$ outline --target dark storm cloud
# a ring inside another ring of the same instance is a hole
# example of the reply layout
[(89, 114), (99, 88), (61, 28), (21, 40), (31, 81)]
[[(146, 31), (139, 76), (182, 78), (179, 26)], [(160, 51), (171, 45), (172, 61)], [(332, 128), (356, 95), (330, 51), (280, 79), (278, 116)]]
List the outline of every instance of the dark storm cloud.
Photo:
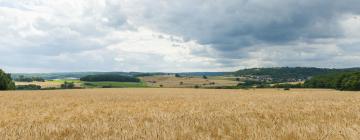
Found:
[(154, 2), (146, 1), (140, 4), (140, 10), (144, 12), (143, 17), (136, 19), (145, 26), (149, 26), (164, 32), (177, 35), (196, 40), (202, 44), (213, 46), (216, 50), (223, 51), (235, 51), (241, 48), (251, 46), (262, 43), (269, 44), (286, 44), (297, 40), (306, 41), (323, 38), (339, 38), (343, 36), (342, 30), (338, 24), (339, 18), (345, 14), (358, 14), (360, 10), (360, 1), (356, 0), (300, 0), (269, 0), (265, 1), (255, 0), (228, 0), (224, 1), (216, 0), (210, 0), (206, 1), (202, 0), (184, 0), (180, 1), (168, 1)]

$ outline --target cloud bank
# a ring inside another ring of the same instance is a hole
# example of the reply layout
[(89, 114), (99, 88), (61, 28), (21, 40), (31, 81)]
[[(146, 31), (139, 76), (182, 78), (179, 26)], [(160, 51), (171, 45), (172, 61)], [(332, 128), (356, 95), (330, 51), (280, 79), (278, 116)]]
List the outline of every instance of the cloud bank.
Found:
[(12, 72), (44, 72), (67, 71), (229, 71), (242, 68), (259, 67), (290, 66), (308, 66), (337, 68), (344, 67), (359, 67), (360, 53), (360, 0), (304, 0), (300, 1), (290, 0), (229, 0), (225, 1), (215, 0), (206, 1), (202, 0), (161, 1), (141, 0), (65, 0), (61, 1), (45, 0), (17, 0), (7, 1), (0, 1), (0, 53), (0, 67)]

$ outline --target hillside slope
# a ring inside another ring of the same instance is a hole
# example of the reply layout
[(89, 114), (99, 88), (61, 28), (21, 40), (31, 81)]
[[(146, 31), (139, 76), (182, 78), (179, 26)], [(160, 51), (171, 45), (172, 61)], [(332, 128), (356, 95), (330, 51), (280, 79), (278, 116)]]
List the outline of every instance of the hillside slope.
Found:
[(240, 70), (233, 73), (233, 75), (238, 76), (250, 77), (254, 77), (260, 79), (264, 77), (270, 78), (272, 82), (286, 82), (303, 81), (310, 78), (314, 76), (326, 74), (336, 72), (345, 72), (360, 71), (360, 69), (359, 68), (339, 69), (329, 69), (323, 68), (303, 67), (278, 67), (274, 68), (256, 68)]

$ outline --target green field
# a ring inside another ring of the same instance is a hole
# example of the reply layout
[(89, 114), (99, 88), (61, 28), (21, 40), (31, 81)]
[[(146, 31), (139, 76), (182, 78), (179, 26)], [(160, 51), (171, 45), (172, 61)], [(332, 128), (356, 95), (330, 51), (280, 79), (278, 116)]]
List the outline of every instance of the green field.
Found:
[(143, 82), (84, 82), (83, 85), (84, 87), (91, 88), (103, 87), (112, 88), (140, 88), (147, 87), (145, 83)]

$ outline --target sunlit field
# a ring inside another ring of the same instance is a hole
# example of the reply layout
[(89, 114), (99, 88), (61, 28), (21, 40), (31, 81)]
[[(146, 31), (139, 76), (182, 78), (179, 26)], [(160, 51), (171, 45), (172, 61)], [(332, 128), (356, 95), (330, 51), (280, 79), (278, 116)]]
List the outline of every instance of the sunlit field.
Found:
[(41, 91), (26, 91), (0, 92), (0, 133), (1, 139), (290, 139), (355, 139), (360, 139), (360, 94), (356, 92), (344, 92), (329, 90), (295, 90), (285, 91), (273, 89), (241, 90), (188, 89), (158, 89), (96, 89)]
[(148, 76), (140, 78), (144, 81), (145, 81), (148, 86), (153, 87), (159, 87), (160, 85), (167, 88), (182, 88), (186, 87), (188, 88), (192, 88), (196, 86), (203, 87), (208, 87), (235, 86), (240, 83), (238, 82), (230, 79), (226, 79), (223, 77), (209, 77), (209, 79), (205, 79), (201, 77), (183, 77), (165, 76)]

